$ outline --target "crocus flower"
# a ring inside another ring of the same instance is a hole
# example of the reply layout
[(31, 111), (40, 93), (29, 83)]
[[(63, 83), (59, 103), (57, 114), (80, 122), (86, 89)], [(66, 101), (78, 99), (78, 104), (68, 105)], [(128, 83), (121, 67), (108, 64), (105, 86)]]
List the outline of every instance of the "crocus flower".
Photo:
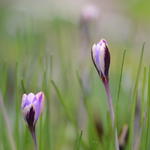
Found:
[(110, 64), (110, 55), (107, 42), (107, 41), (103, 39), (98, 43), (93, 45), (91, 53), (92, 59), (98, 73), (101, 77), (101, 79), (104, 81), (102, 82), (108, 81), (109, 68)]
[(31, 93), (27, 94), (23, 94), (22, 99), (22, 103), (21, 107), (25, 121), (26, 121), (29, 129), (32, 135), (35, 145), (35, 149), (37, 150), (37, 145), (35, 133), (35, 126), (38, 119), (42, 111), (44, 103), (44, 93), (42, 92), (40, 92), (36, 94)]
[(44, 93), (42, 92), (40, 92), (36, 94), (30, 93), (27, 95), (28, 94), (23, 94), (22, 100), (22, 104), (21, 107), (23, 112), (24, 118), (26, 121), (29, 127), (30, 128), (34, 127), (41, 113), (43, 108), (44, 98)]
[(106, 94), (107, 96), (109, 109), (112, 123), (112, 128), (114, 128), (115, 127), (114, 131), (115, 131), (115, 144), (116, 150), (119, 150), (119, 146), (117, 133), (117, 129), (115, 126), (115, 115), (113, 106), (111, 92), (110, 93), (109, 78), (109, 73), (110, 59), (110, 55), (107, 42), (107, 41), (103, 39), (98, 43), (93, 45), (91, 52), (91, 56), (96, 69), (103, 82), (104, 87), (105, 87)]

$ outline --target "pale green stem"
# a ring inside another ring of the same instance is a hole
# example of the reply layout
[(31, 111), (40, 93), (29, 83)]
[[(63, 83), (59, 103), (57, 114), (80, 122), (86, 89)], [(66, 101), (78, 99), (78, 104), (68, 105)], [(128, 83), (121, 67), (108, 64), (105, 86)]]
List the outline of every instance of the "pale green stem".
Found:
[(104, 81), (106, 82), (102, 82), (104, 83), (104, 88), (105, 86), (106, 93), (108, 100), (108, 105), (110, 113), (112, 124), (112, 128), (114, 129), (115, 139), (115, 144), (116, 150), (119, 150), (119, 145), (118, 138), (117, 129), (115, 125), (115, 116), (112, 100), (112, 98), (109, 85), (109, 81)]

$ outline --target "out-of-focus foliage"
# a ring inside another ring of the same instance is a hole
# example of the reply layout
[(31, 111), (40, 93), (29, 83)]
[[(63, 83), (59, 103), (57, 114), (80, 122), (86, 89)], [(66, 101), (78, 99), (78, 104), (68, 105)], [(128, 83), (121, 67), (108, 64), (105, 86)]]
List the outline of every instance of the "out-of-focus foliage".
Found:
[[(149, 146), (150, 142), (149, 120), (150, 115), (145, 116), (145, 113), (150, 114), (148, 107), (149, 105), (149, 88), (149, 58), (150, 54), (149, 49), (150, 45), (149, 38), (150, 33), (149, 24), (150, 11), (149, 6), (150, 2), (141, 0), (137, 1), (119, 1), (115, 0), (109, 1), (96, 1), (91, 4), (86, 1), (52, 1), (46, 3), (37, 1), (24, 1), (0, 2), (0, 91), (2, 95), (5, 109), (8, 115), (3, 116), (3, 112), (0, 108), (0, 129), (2, 129), (0, 133), (0, 150), (10, 150), (13, 142), (17, 150), (29, 150), (33, 149), (33, 142), (23, 119), (20, 108), (22, 95), (24, 93), (44, 91), (46, 98), (45, 111), (40, 119), (37, 123), (37, 134), (39, 150), (70, 150), (74, 149), (81, 150), (113, 150), (113, 138), (105, 93), (104, 88), (100, 80), (92, 63), (91, 56), (91, 46), (102, 38), (107, 39), (111, 55), (110, 74), (110, 83), (114, 107), (117, 108), (117, 123), (118, 131), (121, 131), (124, 124), (128, 124), (130, 132), (134, 128), (133, 119), (135, 123), (135, 135), (126, 142), (125, 148), (128, 150), (132, 142), (136, 141), (135, 146), (139, 146), (142, 150)], [(140, 74), (137, 73), (142, 45), (146, 41), (143, 60), (140, 69)], [(92, 19), (88, 14), (85, 18), (83, 14), (84, 11), (90, 13), (97, 13)], [(121, 71), (123, 53), (126, 48), (126, 52), (122, 74)], [(11, 134), (8, 133), (8, 127), (10, 127)], [(92, 11), (93, 7), (97, 11)], [(135, 105), (136, 111), (134, 118)], [(119, 92), (119, 100), (118, 97), (118, 90)]]

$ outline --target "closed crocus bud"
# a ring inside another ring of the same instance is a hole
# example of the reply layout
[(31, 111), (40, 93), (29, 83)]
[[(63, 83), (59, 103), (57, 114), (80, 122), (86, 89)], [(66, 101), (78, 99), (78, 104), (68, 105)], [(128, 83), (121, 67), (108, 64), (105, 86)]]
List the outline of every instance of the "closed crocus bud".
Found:
[(110, 55), (107, 43), (107, 41), (103, 39), (98, 43), (93, 45), (91, 53), (92, 59), (97, 71), (98, 71), (98, 73), (100, 76), (103, 82), (109, 81), (108, 80), (109, 69), (110, 63)]
[(116, 150), (119, 150), (119, 144), (118, 140), (117, 129), (115, 126), (115, 115), (113, 106), (111, 92), (110, 93), (109, 78), (109, 73), (110, 59), (110, 55), (107, 42), (107, 41), (103, 39), (98, 43), (93, 45), (91, 52), (92, 59), (96, 69), (103, 82), (103, 84), (105, 88), (106, 93), (108, 101), (108, 103), (110, 114), (111, 119), (112, 123), (112, 128), (114, 128), (115, 127), (114, 131), (115, 142), (115, 146)]
[(31, 132), (33, 131), (31, 130), (35, 130), (35, 125), (42, 111), (44, 103), (44, 93), (42, 92), (40, 92), (36, 94), (31, 93), (27, 94), (23, 94), (22, 99), (22, 104), (21, 106), (25, 121), (26, 121)]

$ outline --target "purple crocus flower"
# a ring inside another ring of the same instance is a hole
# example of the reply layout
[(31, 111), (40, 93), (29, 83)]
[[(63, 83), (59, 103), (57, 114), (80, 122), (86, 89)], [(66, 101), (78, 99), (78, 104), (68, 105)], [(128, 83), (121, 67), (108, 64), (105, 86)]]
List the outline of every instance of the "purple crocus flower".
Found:
[(38, 119), (42, 111), (44, 102), (44, 93), (42, 92), (40, 92), (36, 94), (31, 93), (27, 94), (23, 94), (22, 99), (22, 104), (21, 106), (25, 121), (27, 122), (29, 129), (31, 129), (35, 127), (36, 122)]
[(98, 73), (101, 77), (103, 81), (104, 82), (108, 81), (108, 77), (110, 62), (110, 55), (107, 43), (107, 41), (103, 39), (98, 43), (93, 45), (91, 53), (92, 59), (97, 71), (98, 71)]
[(26, 121), (29, 129), (33, 138), (35, 146), (35, 150), (38, 150), (37, 139), (36, 140), (35, 127), (36, 123), (42, 111), (44, 103), (44, 94), (43, 92), (39, 92), (36, 94), (31, 93), (27, 94), (23, 94), (22, 98), (22, 102), (21, 107), (25, 121)]

